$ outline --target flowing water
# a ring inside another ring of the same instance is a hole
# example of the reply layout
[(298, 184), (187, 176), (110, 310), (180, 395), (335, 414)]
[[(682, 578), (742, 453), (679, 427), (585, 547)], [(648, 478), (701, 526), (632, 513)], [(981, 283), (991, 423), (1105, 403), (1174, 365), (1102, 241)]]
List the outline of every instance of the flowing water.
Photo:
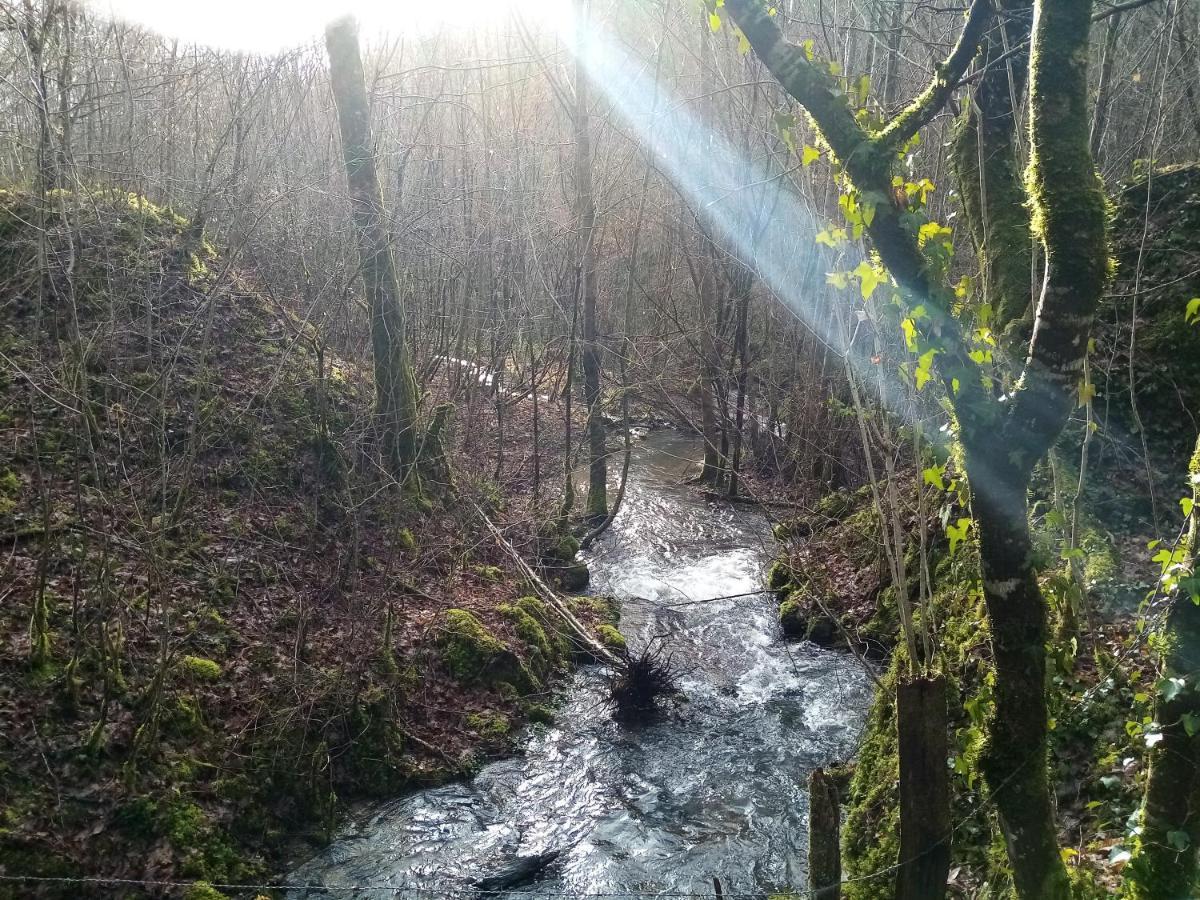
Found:
[[(869, 698), (868, 681), (851, 657), (810, 645), (783, 643), (769, 594), (704, 603), (694, 601), (759, 590), (776, 549), (767, 520), (755, 507), (704, 500), (680, 481), (695, 470), (701, 447), (694, 437), (656, 430), (635, 451), (625, 503), (616, 521), (587, 558), (593, 572), (590, 591), (622, 597), (622, 629), (633, 648), (658, 637), (674, 658), (684, 699), (658, 721), (640, 726), (617, 725), (603, 702), (603, 675), (593, 667), (575, 674), (553, 727), (530, 730), (521, 756), (489, 765), (472, 779), (416, 793), (380, 806), (350, 827), (323, 853), (293, 873), (290, 882), (334, 888), (369, 885), (369, 897), (582, 895), (629, 896), (713, 895), (713, 877), (719, 878), (726, 895), (759, 895), (806, 886), (807, 773), (852, 754)], [(297, 889), (291, 896), (337, 896)]]

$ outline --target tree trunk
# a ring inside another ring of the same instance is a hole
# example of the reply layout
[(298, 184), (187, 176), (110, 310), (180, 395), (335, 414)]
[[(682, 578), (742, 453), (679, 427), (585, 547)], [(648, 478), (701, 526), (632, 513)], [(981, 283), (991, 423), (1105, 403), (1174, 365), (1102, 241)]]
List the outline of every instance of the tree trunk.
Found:
[[(696, 216), (702, 247), (699, 292), (700, 315), (699, 330), (700, 369), (699, 392), (701, 407), (701, 428), (704, 441), (704, 457), (701, 482), (718, 486), (723, 479), (725, 460), (721, 448), (727, 441), (718, 412), (718, 393), (723, 390), (717, 341), (720, 319), (720, 284), (719, 273), (721, 253), (707, 224)], [(700, 28), (700, 80), (701, 84), (700, 119), (702, 125), (714, 130), (718, 128), (713, 108), (714, 82), (714, 62), (712, 56), (712, 32), (703, 16)], [(710, 152), (714, 152), (710, 131), (703, 139), (709, 143)]]
[(407, 475), (417, 456), (416, 424), (418, 399), (405, 333), (405, 313), (391, 247), (377, 170), (363, 66), (359, 49), (357, 25), (349, 16), (332, 23), (326, 30), (326, 44), (329, 58), (331, 85), (337, 109), (353, 219), (369, 309), (376, 393), (377, 416), (387, 462), (396, 477)]
[(1137, 900), (1184, 900), (1197, 895), (1197, 848), (1200, 844), (1200, 690), (1200, 586), (1195, 579), (1200, 540), (1200, 438), (1189, 468), (1193, 503), (1188, 533), (1185, 540), (1183, 565), (1188, 575), (1175, 591), (1164, 630), (1165, 655), (1155, 718), (1163, 735), (1150, 753), (1148, 782), (1141, 815), (1142, 830), (1128, 874), (1131, 896)]
[(732, 455), (730, 462), (728, 482), (728, 496), (735, 499), (738, 495), (739, 487), (738, 479), (742, 462), (743, 434), (745, 422), (745, 410), (749, 368), (748, 347), (749, 276), (737, 302), (736, 325), (734, 345), (734, 355), (736, 363), (735, 385), (736, 389)]
[(978, 534), (985, 601), (990, 625), (994, 675), (994, 704), (988, 726), (988, 742), (980, 764), (999, 813), (1018, 896), (1027, 900), (1063, 900), (1070, 897), (1070, 885), (1060, 856), (1048, 775), (1047, 745), (1048, 719), (1045, 685), (1046, 664), (1047, 612), (1032, 563), (1033, 553), (1026, 510), (1027, 475), (1013, 471), (1002, 457), (1007, 448), (992, 445), (990, 454), (968, 446), (967, 467)]
[(577, 38), (575, 60), (575, 103), (572, 121), (575, 141), (576, 206), (578, 251), (577, 264), (579, 271), (582, 305), (581, 360), (583, 371), (589, 453), (589, 486), (584, 515), (593, 525), (603, 521), (607, 514), (607, 451), (601, 404), (601, 374), (599, 332), (597, 317), (598, 286), (595, 248), (596, 216), (592, 174), (592, 153), (589, 114), (589, 84), (585, 61), (587, 52), (587, 0), (576, 0)]

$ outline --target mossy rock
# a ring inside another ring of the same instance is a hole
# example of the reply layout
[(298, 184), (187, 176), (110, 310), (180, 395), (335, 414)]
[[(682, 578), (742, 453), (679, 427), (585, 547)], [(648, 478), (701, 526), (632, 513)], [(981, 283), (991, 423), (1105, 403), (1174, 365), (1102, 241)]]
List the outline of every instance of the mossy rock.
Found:
[(517, 599), (514, 603), (500, 605), (497, 610), (510, 621), (518, 638), (542, 664), (541, 668), (548, 670), (561, 667), (569, 655), (570, 645), (559, 629), (555, 628), (553, 617), (539, 598), (532, 596), (526, 596)]
[(795, 592), (788, 594), (779, 607), (779, 621), (785, 637), (791, 639), (802, 639), (808, 631), (808, 622), (801, 604)]
[(586, 563), (578, 562), (569, 565), (554, 567), (548, 569), (549, 574), (561, 590), (567, 593), (578, 593), (585, 590), (590, 581), (590, 571)]
[(523, 708), (523, 712), (526, 720), (532, 724), (552, 725), (556, 718), (556, 714), (553, 708), (545, 704), (533, 703), (528, 703)]
[(818, 518), (840, 520), (855, 509), (855, 497), (851, 492), (844, 490), (839, 490), (821, 497), (816, 506), (815, 513)]
[(616, 626), (620, 624), (620, 601), (616, 597), (600, 595), (582, 595), (569, 599), (572, 607), (581, 613), (593, 616), (600, 621)]
[(580, 549), (580, 543), (575, 537), (570, 534), (563, 534), (559, 538), (554, 547), (553, 554), (555, 558), (565, 562), (570, 562), (574, 560)]
[(474, 731), (483, 738), (490, 740), (499, 740), (507, 736), (511, 730), (511, 725), (509, 719), (501, 713), (493, 711), (467, 714), (466, 721), (467, 727)]
[(203, 881), (199, 881), (187, 888), (183, 895), (183, 900), (229, 900), (228, 896), (215, 888), (208, 882)]
[(768, 571), (767, 582), (769, 589), (778, 592), (783, 592), (791, 590), (798, 586), (798, 580), (795, 573), (786, 557), (780, 557), (773, 562)]
[(814, 530), (812, 522), (805, 518), (796, 518), (776, 523), (772, 528), (773, 537), (777, 542), (784, 543), (793, 540), (810, 536)]
[(471, 567), (472, 571), (484, 580), (496, 583), (502, 582), (504, 576), (504, 572), (500, 567), (492, 565), (476, 565)]
[(448, 609), (443, 616), (443, 631), (439, 639), (442, 660), (448, 671), (460, 682), (496, 686), (506, 681), (520, 689), (530, 689), (535, 681), (525, 666), (508, 645), (498, 638), (471, 612), (461, 609)]
[(609, 624), (605, 623), (597, 626), (596, 631), (602, 643), (610, 649), (618, 651), (625, 651), (627, 648), (627, 643), (625, 637), (617, 628)]
[(824, 647), (845, 646), (846, 642), (844, 635), (836, 620), (827, 614), (802, 590), (795, 590), (787, 594), (779, 609), (779, 622), (786, 638), (797, 640), (806, 640)]
[(220, 665), (213, 660), (202, 657), (188, 655), (183, 657), (179, 663), (179, 669), (197, 681), (208, 682), (214, 682), (220, 679), (222, 671)]

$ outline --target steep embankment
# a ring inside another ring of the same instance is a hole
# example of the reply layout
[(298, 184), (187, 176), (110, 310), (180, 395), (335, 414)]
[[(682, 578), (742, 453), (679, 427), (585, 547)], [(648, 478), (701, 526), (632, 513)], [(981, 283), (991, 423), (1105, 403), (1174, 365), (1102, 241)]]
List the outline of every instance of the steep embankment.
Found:
[[(550, 717), (546, 691), (573, 654), (475, 515), (474, 502), (510, 526), (507, 536), (529, 557), (570, 559), (574, 543), (538, 534), (524, 499), (483, 477), (479, 434), (470, 459), (449, 450), (458, 476), (452, 503), (445, 485), (416, 496), (381, 477), (370, 429), (371, 392), (360, 367), (324, 348), (321, 334), (289, 309), (269, 300), (182, 219), (134, 194), (100, 191), (52, 194), (43, 207), (25, 194), (0, 194), (0, 493), (3, 601), (0, 628), (0, 874), (89, 875), (227, 882), (263, 879), (291, 840), (324, 837), (350, 797), (385, 794), (462, 771), (506, 746), (515, 723)], [(78, 887), (5, 883), (0, 897), (79, 896)], [(584, 600), (578, 611), (592, 622), (613, 620), (609, 605)], [(125, 896), (162, 891), (124, 887)]]
[[(1111, 897), (1131, 843), (1132, 819), (1144, 787), (1147, 734), (1152, 734), (1154, 665), (1139, 603), (1152, 592), (1159, 570), (1146, 546), (1155, 533), (1155, 512), (1165, 534), (1175, 533), (1186, 468), (1200, 413), (1200, 329), (1185, 322), (1189, 299), (1200, 294), (1200, 260), (1193, 242), (1200, 225), (1200, 165), (1165, 171), (1127, 187), (1117, 196), (1113, 238), (1118, 272), (1098, 320), (1090, 376), (1097, 389), (1090, 414), (1081, 409), (1036, 479), (1030, 513), (1055, 635), (1048, 648), (1052, 680), (1052, 777), (1057, 789), (1062, 844), (1082, 897)], [(827, 496), (809, 513), (778, 528), (790, 547), (772, 571), (772, 586), (779, 591), (781, 624), (790, 635), (835, 645), (850, 645), (885, 664), (867, 731), (844, 787), (843, 857), (851, 899), (893, 897), (899, 826), (895, 686), (908, 668), (908, 653), (900, 637), (896, 587), (884, 553), (880, 520), (869, 488)], [(973, 534), (962, 529), (965, 499), (949, 489), (955, 476), (953, 461), (925, 459), (920, 466), (943, 465), (927, 484), (930, 598), (924, 606), (940, 669), (948, 678), (953, 776), (953, 881), (962, 888), (1004, 893), (1007, 877), (1002, 840), (976, 764), (990, 707), (988, 638)], [(896, 483), (901, 505), (895, 516), (916, 545), (918, 471), (911, 470)], [(1069, 549), (1074, 497), (1081, 464), (1087, 467), (1078, 513), (1077, 550)], [(906, 565), (911, 600), (919, 600), (918, 554), (910, 550)], [(1158, 510), (1148, 501), (1153, 483)]]

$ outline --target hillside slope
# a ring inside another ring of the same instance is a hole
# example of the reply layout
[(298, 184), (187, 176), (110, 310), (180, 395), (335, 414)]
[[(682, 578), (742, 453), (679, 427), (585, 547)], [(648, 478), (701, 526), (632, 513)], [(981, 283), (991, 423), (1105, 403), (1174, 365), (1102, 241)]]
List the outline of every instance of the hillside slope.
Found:
[[(251, 882), (271, 875), (288, 844), (326, 835), (351, 797), (385, 794), (469, 769), (486, 755), (504, 748), (517, 722), (548, 717), (545, 688), (571, 663), (572, 649), (550, 629), (546, 611), (509, 568), (468, 502), (444, 505), (413, 496), (381, 475), (370, 429), (371, 392), (362, 368), (320, 346), (320, 332), (290, 309), (263, 296), (231, 260), (190, 232), (186, 221), (136, 195), (99, 190), (51, 195), (44, 206), (21, 193), (0, 194), (0, 314), (9, 326), (0, 337), (0, 541), (3, 545), (0, 680), (0, 873)], [(542, 549), (520, 482), (497, 486), (454, 450), (458, 492), (510, 526), (508, 537), (532, 558)], [(80, 896), (72, 886), (0, 884), (0, 897)], [(611, 621), (615, 612), (603, 602), (579, 601), (583, 616)], [(152, 896), (162, 889), (98, 888), (88, 896)]]

